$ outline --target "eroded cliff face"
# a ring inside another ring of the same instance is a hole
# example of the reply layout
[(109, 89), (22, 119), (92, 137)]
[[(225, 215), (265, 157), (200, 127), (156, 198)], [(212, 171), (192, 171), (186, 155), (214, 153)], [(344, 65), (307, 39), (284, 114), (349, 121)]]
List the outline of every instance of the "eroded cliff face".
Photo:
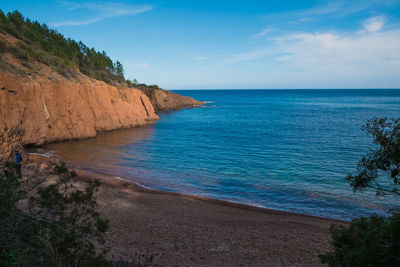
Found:
[(41, 145), (45, 143), (71, 139), (93, 137), (99, 132), (122, 128), (126, 128), (154, 123), (158, 118), (150, 101), (146, 95), (139, 90), (122, 87), (118, 88), (82, 75), (79, 82), (72, 81), (65, 79), (50, 79), (46, 77), (22, 77), (0, 71), (0, 160), (7, 159), (15, 149), (20, 149), (25, 145)]
[(192, 98), (193, 97), (184, 96), (165, 90), (153, 90), (150, 95), (150, 99), (153, 105), (156, 110), (177, 110), (186, 107), (200, 106), (200, 105), (204, 104), (204, 102), (198, 101)]
[(178, 110), (185, 107), (194, 107), (203, 105), (206, 102), (197, 101), (191, 97), (179, 95), (167, 90), (158, 89), (142, 88), (138, 88), (141, 90), (147, 95), (156, 111), (169, 110)]

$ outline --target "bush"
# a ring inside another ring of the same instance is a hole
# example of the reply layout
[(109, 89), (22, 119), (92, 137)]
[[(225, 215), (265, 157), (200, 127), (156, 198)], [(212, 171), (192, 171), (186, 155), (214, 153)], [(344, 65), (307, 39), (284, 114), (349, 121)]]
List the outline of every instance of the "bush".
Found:
[(6, 52), (6, 46), (5, 42), (4, 42), (0, 40), (0, 54), (4, 54), (2, 53)]
[(400, 266), (400, 213), (395, 213), (390, 217), (385, 217), (374, 215), (368, 218), (363, 217), (353, 220), (348, 228), (343, 226), (338, 226), (332, 225), (330, 230), (332, 235), (332, 245), (334, 250), (320, 256), (321, 261), (331, 266)]
[[(333, 251), (319, 256), (321, 261), (332, 266), (400, 266), (400, 216), (399, 209), (388, 217), (374, 215), (368, 218), (353, 219), (348, 229), (342, 226), (332, 226), (331, 229)], [(400, 196), (400, 119), (374, 118), (366, 122), (362, 129), (373, 137), (374, 148), (370, 150), (368, 154), (361, 159), (357, 166), (357, 175), (348, 175), (347, 179), (354, 191), (363, 191), (369, 188), (375, 190), (376, 194), (380, 196), (388, 195)]]
[(348, 175), (347, 179), (354, 191), (363, 191), (368, 188), (372, 188), (376, 191), (376, 195), (383, 196), (388, 194), (400, 197), (400, 119), (374, 118), (367, 121), (365, 125), (362, 129), (364, 130), (373, 137), (374, 148), (369, 151), (359, 162), (357, 166), (358, 173), (355, 175)]
[(44, 177), (37, 177), (33, 179), (21, 180), (15, 177), (13, 164), (7, 164), (0, 176), (0, 262), (6, 266), (108, 266), (112, 264), (104, 258), (107, 250), (103, 248), (96, 252), (104, 242), (104, 235), (108, 227), (108, 222), (100, 217), (96, 210), (96, 200), (95, 195), (99, 186), (99, 182), (89, 182), (82, 190), (76, 189), (70, 179), (77, 174), (70, 171), (62, 164), (57, 167), (56, 171), (59, 175), (57, 181), (49, 185), (43, 186)]
[(27, 47), (23, 42), (19, 41), (15, 46), (11, 47), (8, 48), (9, 52), (13, 54), (16, 57), (22, 60), (27, 61), (29, 60), (29, 51)]

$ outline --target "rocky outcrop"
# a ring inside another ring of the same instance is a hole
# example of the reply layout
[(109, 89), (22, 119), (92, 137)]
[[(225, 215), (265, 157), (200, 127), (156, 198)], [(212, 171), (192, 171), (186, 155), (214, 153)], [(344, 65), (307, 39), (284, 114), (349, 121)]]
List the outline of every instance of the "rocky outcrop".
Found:
[(153, 123), (158, 118), (148, 97), (140, 90), (123, 87), (118, 88), (82, 75), (79, 82), (63, 79), (51, 79), (39, 76), (31, 77), (21, 77), (8, 73), (0, 72), (0, 161), (8, 158), (14, 149), (19, 149), (23, 146), (30, 145), (41, 145), (46, 143), (64, 140), (93, 137), (99, 132), (144, 125)]
[(156, 111), (167, 110), (178, 110), (184, 107), (192, 107), (199, 106), (204, 104), (204, 102), (198, 101), (191, 97), (179, 95), (167, 90), (157, 89), (144, 88), (140, 88), (149, 98), (153, 106)]

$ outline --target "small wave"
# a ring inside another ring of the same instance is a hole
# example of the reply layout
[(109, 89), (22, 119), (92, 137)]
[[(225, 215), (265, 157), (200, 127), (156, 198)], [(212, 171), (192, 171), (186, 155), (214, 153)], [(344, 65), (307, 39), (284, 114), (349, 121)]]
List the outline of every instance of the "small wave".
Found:
[(117, 180), (125, 181), (128, 182), (132, 182), (130, 180), (117, 176), (112, 177)]
[(50, 158), (54, 156), (54, 154), (49, 152), (43, 153), (38, 153), (32, 152), (30, 153), (29, 154), (29, 155), (40, 156), (46, 157)]
[(214, 103), (214, 101), (202, 101), (207, 104)]

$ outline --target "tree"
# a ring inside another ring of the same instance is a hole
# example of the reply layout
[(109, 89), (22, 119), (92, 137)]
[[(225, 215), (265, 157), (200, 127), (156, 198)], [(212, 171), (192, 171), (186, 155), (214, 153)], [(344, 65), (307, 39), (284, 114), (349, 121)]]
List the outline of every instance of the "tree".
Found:
[(5, 26), (7, 23), (7, 18), (5, 14), (4, 14), (2, 10), (0, 10), (0, 30), (2, 30), (1, 28)]
[[(390, 216), (383, 216), (373, 215), (368, 218), (363, 217), (352, 220), (349, 227), (332, 225), (330, 229), (332, 240), (331, 245), (334, 250), (321, 255), (320, 256), (321, 261), (331, 266), (400, 266), (400, 213), (399, 209), (395, 209), (390, 212)], [(363, 191), (370, 188), (376, 191), (376, 195), (381, 196), (389, 194), (400, 197), (399, 185), (400, 143), (400, 119), (374, 118), (367, 121), (365, 125), (362, 129), (373, 137), (374, 148), (365, 156), (361, 160), (357, 166), (358, 175), (348, 175), (347, 179), (354, 191)]]
[(374, 215), (368, 218), (363, 217), (353, 220), (349, 227), (339, 226), (332, 225), (330, 230), (332, 234), (332, 241), (333, 251), (320, 255), (321, 262), (333, 266), (377, 266), (375, 267), (383, 266), (387, 267), (392, 266), (400, 266), (400, 214), (396, 213), (389, 217)]
[(98, 246), (96, 252), (96, 244), (104, 244), (104, 236), (108, 226), (108, 222), (100, 217), (96, 210), (96, 203), (95, 194), (99, 186), (99, 182), (90, 182), (82, 189), (75, 188), (71, 180), (76, 174), (66, 168), (64, 163), (56, 166), (56, 171), (59, 176), (56, 181), (46, 185), (41, 184), (46, 180), (46, 177), (35, 176), (28, 179), (18, 179), (13, 172), (14, 166), (9, 164), (0, 174), (0, 261), (2, 265), (9, 266), (111, 266), (110, 262), (105, 259), (106, 250)]
[(105, 52), (98, 52), (93, 48), (89, 48), (81, 42), (77, 42), (69, 38), (68, 39), (55, 30), (51, 29), (46, 25), (24, 18), (22, 14), (17, 11), (7, 13), (7, 17), (0, 9), (0, 32), (6, 32), (17, 38), (24, 46), (15, 47), (11, 47), (10, 51), (22, 60), (34, 59), (51, 67), (60, 74), (68, 78), (76, 76), (76, 66), (84, 74), (96, 79), (100, 79), (113, 85), (116, 80), (120, 83), (124, 82), (123, 67), (119, 61), (115, 63), (109, 58)]
[(126, 82), (127, 86), (131, 88), (133, 88), (137, 86), (138, 84), (137, 78), (136, 80), (135, 78), (133, 81), (129, 79), (127, 79)]
[(24, 23), (24, 19), (23, 15), (16, 10), (12, 12), (10, 12), (7, 14), (8, 18), (9, 21), (14, 24), (17, 29), (20, 31)]
[(399, 196), (400, 196), (399, 186), (400, 184), (399, 176), (400, 154), (400, 119), (375, 118), (369, 120), (363, 128), (367, 133), (373, 136), (373, 143), (377, 145), (375, 149), (371, 149), (369, 153), (359, 162), (357, 168), (358, 174), (354, 175), (348, 175), (347, 179), (354, 191), (362, 191), (367, 188), (371, 188), (375, 190), (377, 195), (393, 194)]
[(114, 66), (115, 72), (116, 75), (122, 77), (123, 77), (124, 69), (123, 70), (123, 65), (117, 60)]

